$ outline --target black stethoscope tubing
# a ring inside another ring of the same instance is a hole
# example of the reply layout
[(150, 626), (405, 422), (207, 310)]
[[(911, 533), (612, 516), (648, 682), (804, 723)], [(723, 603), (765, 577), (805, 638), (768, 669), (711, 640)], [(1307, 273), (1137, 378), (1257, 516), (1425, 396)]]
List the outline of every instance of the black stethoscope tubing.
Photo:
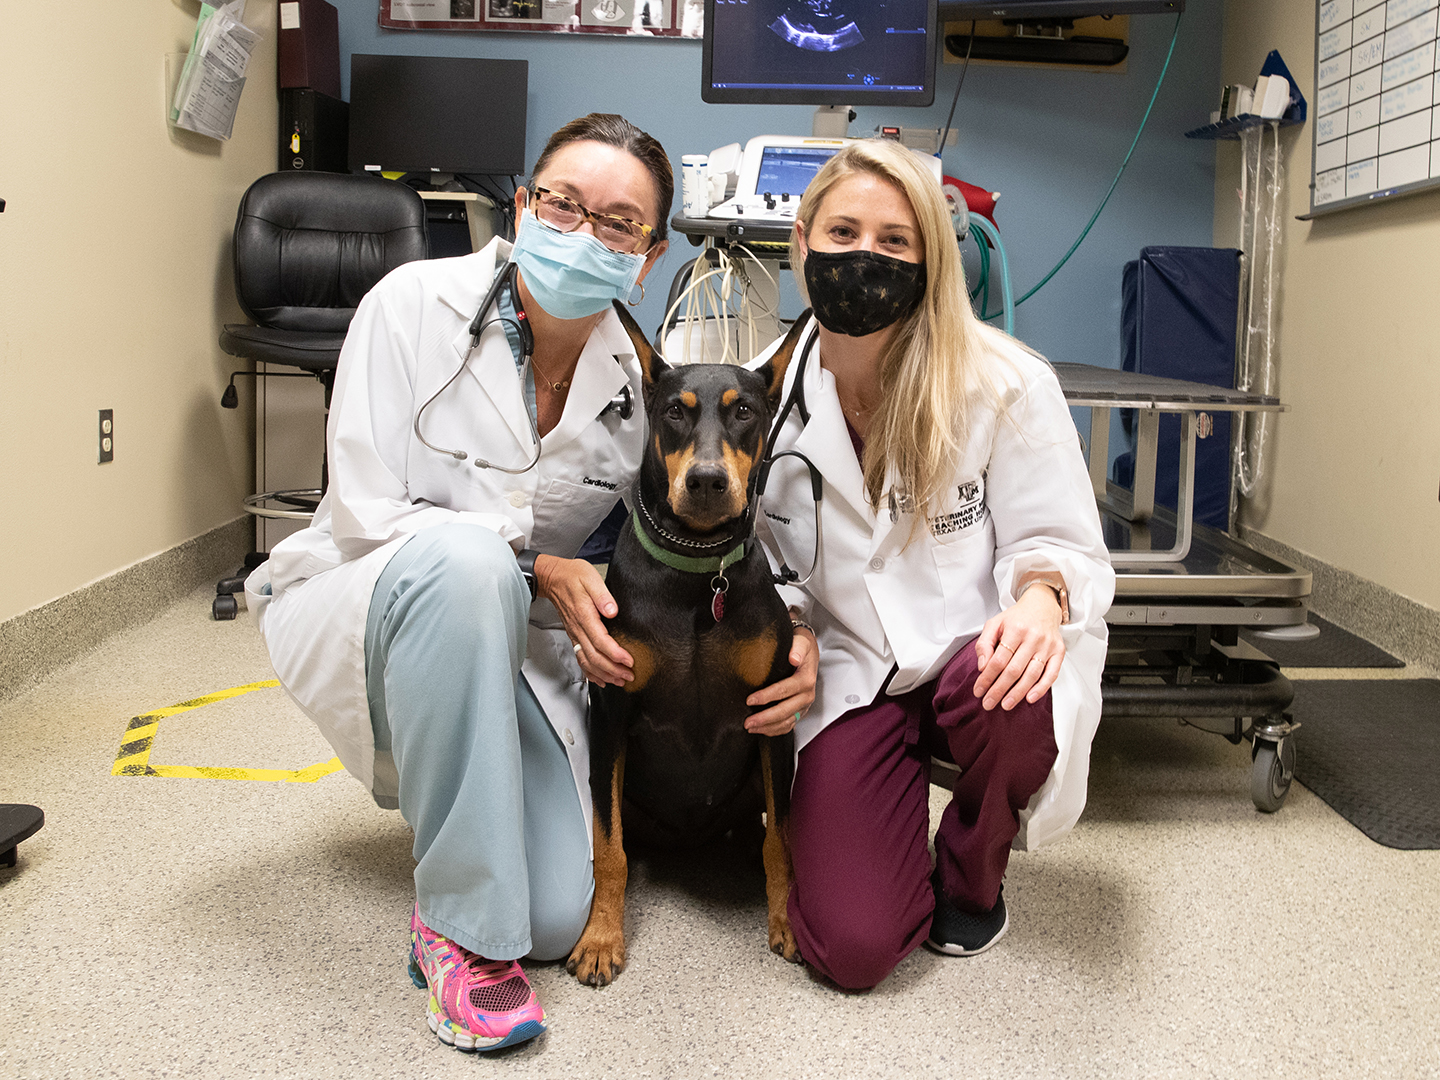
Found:
[[(507, 259), (495, 277), (469, 326), (471, 340), (461, 363), (449, 379), (419, 407), (413, 425), (414, 435), (426, 448), (462, 462), (469, 457), (468, 452), (439, 447), (426, 440), (420, 429), (422, 414), (464, 371), (485, 329), (497, 323), (514, 327), (521, 341), (522, 361), (521, 379), (523, 384), (527, 373), (533, 372), (534, 337), (530, 325), (516, 299), (518, 320), (499, 315), (488, 320), (484, 317), (498, 299), (501, 289), (509, 285), (512, 297), (516, 296), (515, 287), (516, 263)], [(478, 468), (492, 469), (512, 475), (520, 475), (536, 467), (541, 454), (541, 441), (534, 412), (527, 408), (526, 413), (535, 454), (524, 467), (517, 469), (499, 465), (477, 456), (473, 464)], [(614, 409), (624, 422), (633, 415), (633, 399), (628, 382), (600, 413), (601, 417)]]
[[(819, 470), (804, 453), (794, 450), (775, 452), (776, 439), (793, 409), (798, 407), (802, 428), (809, 423), (810, 416), (805, 400), (803, 385), (808, 358), (818, 336), (812, 333), (803, 347), (796, 368), (790, 392), (767, 438), (766, 451), (761, 463), (756, 481), (755, 498), (758, 521), (760, 500), (767, 484), (772, 465), (778, 458), (795, 457), (804, 463), (808, 471), (814, 504), (815, 546), (809, 571), (803, 578), (786, 564), (782, 555), (780, 571), (773, 575), (775, 583), (804, 586), (811, 580), (821, 559), (823, 540), (821, 520), (821, 506), (823, 495), (823, 478)], [(809, 314), (808, 310), (801, 318)]]

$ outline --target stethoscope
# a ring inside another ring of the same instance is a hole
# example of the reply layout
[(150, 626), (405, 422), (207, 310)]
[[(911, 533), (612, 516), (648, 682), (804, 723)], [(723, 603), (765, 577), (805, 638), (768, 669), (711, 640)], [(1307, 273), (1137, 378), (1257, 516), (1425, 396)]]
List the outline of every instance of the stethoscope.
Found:
[[(521, 375), (522, 385), (533, 372), (534, 336), (515, 287), (516, 263), (507, 259), (495, 277), (469, 326), (470, 343), (460, 365), (446, 382), (420, 406), (416, 413), (413, 426), (415, 436), (426, 448), (459, 461), (467, 460), (470, 455), (466, 451), (441, 448), (429, 442), (421, 432), (421, 420), (425, 411), (464, 371), (485, 330), (495, 324), (507, 324), (514, 328), (521, 342), (522, 360)], [(476, 456), (474, 463), (476, 468), (491, 469), (513, 475), (523, 474), (536, 467), (541, 455), (541, 442), (535, 411), (526, 408), (526, 415), (532, 438), (533, 455), (528, 463), (520, 468), (510, 468)], [(634, 412), (633, 396), (628, 381), (602, 410), (597, 419), (612, 411), (617, 412), (622, 421), (629, 420)], [(508, 285), (517, 315), (514, 319), (499, 315), (487, 320), (485, 316), (498, 299), (501, 289)]]
[[(796, 365), (791, 390), (769, 434), (766, 453), (758, 470), (755, 492), (758, 519), (759, 500), (764, 491), (772, 465), (776, 459), (789, 456), (801, 459), (808, 470), (814, 504), (816, 542), (810, 570), (803, 579), (782, 560), (781, 571), (773, 576), (776, 584), (806, 585), (813, 576), (822, 556), (823, 540), (820, 514), (823, 491), (822, 475), (811, 460), (799, 451), (789, 450), (776, 453), (773, 448), (777, 437), (792, 410), (798, 410), (803, 429), (810, 419), (804, 392), (804, 381), (809, 355), (819, 335), (811, 334), (802, 349)], [(891, 490), (888, 499), (888, 509), (892, 523), (897, 522), (901, 514), (914, 512), (915, 506), (912, 495)], [(813, 317), (808, 309), (800, 318)]]
[[(772, 576), (776, 584), (804, 586), (811, 580), (821, 559), (823, 546), (821, 507), (823, 495), (823, 479), (819, 470), (805, 454), (795, 450), (775, 452), (776, 439), (793, 409), (798, 409), (803, 429), (811, 418), (804, 397), (804, 381), (808, 357), (819, 334), (811, 334), (801, 351), (790, 392), (767, 438), (766, 451), (758, 470), (754, 495), (757, 521), (761, 513), (760, 504), (774, 461), (784, 457), (794, 457), (805, 463), (809, 476), (814, 504), (815, 544), (810, 570), (803, 578), (785, 562), (782, 554), (780, 571)], [(808, 309), (800, 318), (811, 317)]]

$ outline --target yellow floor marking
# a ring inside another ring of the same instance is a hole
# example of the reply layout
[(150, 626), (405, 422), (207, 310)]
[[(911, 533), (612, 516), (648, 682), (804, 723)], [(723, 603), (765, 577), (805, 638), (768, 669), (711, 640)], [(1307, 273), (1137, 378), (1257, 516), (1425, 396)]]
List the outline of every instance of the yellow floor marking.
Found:
[(159, 723), (162, 719), (257, 690), (279, 687), (279, 680), (266, 680), (231, 688), (138, 715), (128, 722), (111, 775), (144, 776), (310, 783), (343, 768), (338, 757), (297, 770), (166, 765), (149, 765), (149, 758)]

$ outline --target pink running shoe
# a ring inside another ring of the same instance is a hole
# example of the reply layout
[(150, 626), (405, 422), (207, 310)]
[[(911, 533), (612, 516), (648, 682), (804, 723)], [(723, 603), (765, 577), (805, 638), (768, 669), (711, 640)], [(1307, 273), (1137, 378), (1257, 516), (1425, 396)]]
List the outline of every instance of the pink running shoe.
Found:
[(441, 1041), (462, 1050), (488, 1051), (519, 1044), (544, 1033), (546, 1016), (517, 961), (488, 961), (429, 929), (418, 917), (418, 901), (412, 913), (411, 944), (408, 969), (415, 986), (430, 991), (427, 1013), (428, 1025)]

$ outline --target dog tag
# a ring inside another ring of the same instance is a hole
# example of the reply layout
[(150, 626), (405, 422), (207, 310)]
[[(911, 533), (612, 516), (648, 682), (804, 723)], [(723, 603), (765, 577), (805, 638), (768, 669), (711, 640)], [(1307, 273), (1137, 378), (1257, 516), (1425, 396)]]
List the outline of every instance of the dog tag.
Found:
[(729, 583), (722, 571), (712, 578), (711, 586), (713, 591), (711, 611), (714, 621), (718, 623), (723, 619), (725, 607), (725, 594), (728, 590)]

